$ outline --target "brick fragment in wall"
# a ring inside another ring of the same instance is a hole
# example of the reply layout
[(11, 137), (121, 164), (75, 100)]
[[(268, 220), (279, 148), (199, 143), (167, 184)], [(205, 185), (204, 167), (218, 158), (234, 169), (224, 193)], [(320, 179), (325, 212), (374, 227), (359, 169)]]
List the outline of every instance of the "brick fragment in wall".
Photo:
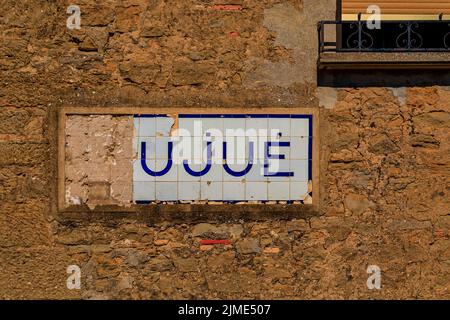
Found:
[(65, 170), (66, 174), (66, 204), (86, 204), (94, 206), (100, 204), (118, 204), (125, 205), (130, 204), (132, 197), (132, 176), (126, 173), (132, 172), (133, 153), (132, 149), (133, 129), (133, 116), (91, 115), (72, 115), (67, 117), (66, 136)]
[(227, 4), (225, 5), (221, 4), (217, 4), (210, 7), (212, 10), (229, 11), (240, 11), (243, 9), (242, 5), (236, 4)]

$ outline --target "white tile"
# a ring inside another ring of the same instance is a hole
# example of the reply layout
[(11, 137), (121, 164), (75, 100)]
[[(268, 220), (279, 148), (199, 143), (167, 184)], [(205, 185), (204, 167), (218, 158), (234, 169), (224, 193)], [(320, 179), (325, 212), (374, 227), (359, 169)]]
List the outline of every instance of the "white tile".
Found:
[(308, 137), (309, 135), (309, 119), (303, 118), (291, 118), (291, 136), (298, 136), (296, 137), (303, 136)]
[(142, 142), (145, 142), (145, 151), (146, 153), (145, 158), (148, 159), (156, 159), (156, 150), (155, 137), (139, 137), (138, 148), (138, 157), (141, 158), (142, 156)]
[[(187, 172), (184, 166), (184, 164), (180, 164), (179, 166), (178, 164), (178, 181), (191, 182), (197, 181), (198, 183), (201, 179), (201, 177), (194, 176)], [(189, 164), (189, 168), (192, 170), (197, 172), (201, 170), (202, 166), (199, 164)]]
[[(200, 177), (201, 181), (206, 181), (204, 182), (211, 181), (216, 182), (223, 181), (223, 171), (224, 173), (223, 165), (221, 164), (212, 164), (210, 169), (209, 172), (202, 176)], [(205, 165), (201, 165), (201, 168), (205, 168)]]
[(201, 200), (220, 201), (222, 201), (222, 197), (223, 187), (222, 182), (210, 182), (202, 181), (201, 184)]
[(206, 156), (207, 144), (203, 137), (201, 136), (197, 136), (192, 138), (192, 147), (191, 152), (193, 163), (198, 163), (196, 164), (202, 163), (204, 159), (206, 162)]
[(132, 150), (136, 153), (138, 153), (139, 141), (139, 133), (140, 121), (140, 117), (136, 116), (134, 116), (133, 121), (133, 131), (134, 129), (133, 138), (133, 146), (134, 150)]
[(289, 200), (290, 195), (289, 192), (289, 182), (269, 182), (268, 185), (268, 199), (276, 201), (277, 200)]
[(246, 130), (246, 137), (259, 138), (268, 139), (270, 131), (266, 128), (255, 128), (247, 127)]
[(213, 118), (203, 118), (201, 119), (202, 123), (203, 131), (205, 133), (209, 131), (212, 133), (217, 132), (221, 134), (222, 136), (224, 135), (223, 130), (224, 129), (223, 122), (223, 118), (219, 117), (215, 117)]
[(253, 201), (261, 201), (268, 200), (268, 183), (266, 182), (247, 182), (245, 187), (246, 189), (246, 200)]
[(179, 164), (183, 163), (184, 160), (188, 160), (191, 163), (193, 163), (194, 155), (193, 140), (195, 139), (187, 137), (183, 137), (178, 140), (179, 141), (174, 141), (173, 146), (172, 157), (175, 162)]
[[(223, 137), (214, 137), (211, 142), (212, 142), (211, 147), (212, 153), (211, 162), (216, 164), (220, 164), (223, 163), (223, 141), (224, 143)], [(207, 159), (207, 149), (205, 149), (204, 152), (204, 159)]]
[(156, 134), (156, 118), (152, 116), (150, 117), (140, 117), (139, 136), (154, 137)]
[(133, 153), (132, 158), (135, 159), (139, 158), (140, 156), (140, 151), (139, 138), (137, 135), (133, 137)]
[(265, 182), (269, 179), (268, 178), (264, 176), (264, 164), (261, 162), (256, 162), (258, 163), (254, 163), (250, 171), (249, 172), (245, 177), (246, 181), (249, 182)]
[(223, 125), (225, 133), (225, 136), (245, 136), (246, 126), (246, 118), (224, 118), (223, 121)]
[(134, 116), (133, 118), (134, 132), (137, 133), (139, 132), (140, 121), (140, 117), (138, 116)]
[(133, 181), (133, 200), (136, 201), (154, 201), (155, 199), (155, 182), (146, 181), (148, 182)]
[(200, 118), (194, 118), (193, 121), (194, 131), (193, 129), (192, 135), (196, 137), (203, 137), (205, 134), (205, 132), (203, 124), (203, 119), (199, 117)]
[(169, 142), (173, 142), (172, 141), (170, 137), (156, 137), (155, 142), (155, 155), (156, 159), (168, 159), (168, 156)]
[(176, 182), (158, 182), (158, 181), (155, 183), (156, 187), (156, 200), (163, 201), (174, 201), (178, 200), (178, 183)]
[(156, 117), (156, 136), (166, 136), (166, 137), (170, 136), (170, 132), (174, 123), (174, 119), (173, 118), (168, 116), (167, 117), (159, 116), (161, 117)]
[(226, 201), (240, 201), (245, 200), (245, 183), (239, 182), (223, 182), (223, 200)]
[(303, 160), (309, 159), (308, 158), (308, 154), (310, 139), (309, 137), (291, 137), (291, 146), (290, 159)]
[[(133, 161), (133, 181), (145, 182), (154, 181), (155, 181), (155, 177), (150, 175), (144, 171), (143, 167), (142, 166), (141, 159), (138, 159)], [(153, 159), (151, 160), (146, 160), (146, 164), (152, 171), (155, 167), (155, 160)]]
[(246, 130), (253, 129), (258, 130), (262, 129), (267, 131), (268, 127), (268, 118), (266, 117), (248, 117), (250, 118), (246, 118)]
[[(157, 182), (162, 181), (168, 182), (173, 181), (177, 181), (178, 179), (178, 173), (179, 165), (172, 163), (172, 165), (169, 171), (165, 174), (161, 176), (157, 176), (156, 179)], [(166, 168), (167, 164), (167, 160), (165, 159), (156, 159), (155, 169), (154, 171), (160, 172)]]
[[(243, 160), (248, 158), (249, 150), (249, 139), (243, 136), (234, 137), (228, 136), (230, 137), (225, 137), (224, 141), (226, 144), (226, 151), (227, 161), (232, 164), (237, 162), (238, 159)], [(253, 138), (257, 141), (257, 136)], [(223, 154), (223, 144), (222, 146), (222, 156)], [(243, 163), (242, 161), (239, 163)]]
[(304, 200), (308, 194), (308, 184), (307, 180), (302, 182), (290, 182), (290, 200)]
[(267, 172), (269, 181), (276, 181), (280, 182), (283, 181), (288, 182), (290, 178), (289, 176), (282, 176), (281, 174), (285, 173), (289, 173), (293, 170), (290, 169), (290, 161), (286, 159), (270, 159), (268, 163), (269, 165)]
[(178, 200), (184, 200), (195, 201), (200, 200), (200, 182), (178, 182)]
[(199, 123), (201, 126), (201, 118), (179, 118), (179, 128), (189, 133), (190, 136), (196, 136), (194, 135), (200, 136), (202, 135), (202, 131), (200, 130)]
[[(272, 144), (272, 145), (269, 150), (270, 154), (274, 156), (281, 155), (279, 156), (283, 155), (285, 160), (286, 159), (290, 159), (291, 157), (291, 153), (292, 145), (291, 140), (295, 138), (287, 137), (282, 137), (280, 138), (271, 140)], [(290, 144), (289, 146), (277, 146), (276, 143), (286, 143), (286, 142)]]
[(286, 138), (290, 137), (290, 132), (288, 131), (286, 132), (280, 131), (277, 129), (270, 129), (269, 128), (267, 137), (268, 141), (277, 141), (281, 138)]
[(308, 181), (308, 165), (309, 161), (307, 160), (291, 160), (290, 163), (290, 169), (294, 174), (295, 175), (291, 177), (291, 181)]
[(268, 123), (268, 130), (269, 128), (268, 136), (271, 137), (273, 136), (272, 133), (281, 133), (281, 136), (286, 137), (290, 136), (290, 117), (289, 115), (285, 118), (270, 118), (269, 116)]
[(246, 147), (245, 158), (247, 158), (250, 153), (250, 143), (253, 143), (253, 159), (256, 160), (263, 160), (265, 159), (266, 149), (266, 142), (268, 142), (268, 138), (267, 137), (263, 137), (249, 136), (250, 137), (246, 137), (246, 141), (245, 145)]
[[(236, 182), (243, 181), (246, 179), (246, 175), (238, 177), (230, 174), (223, 169), (223, 181)], [(247, 165), (247, 163), (242, 165), (238, 164), (229, 165), (230, 170), (231, 170), (235, 172), (240, 172), (246, 169)]]

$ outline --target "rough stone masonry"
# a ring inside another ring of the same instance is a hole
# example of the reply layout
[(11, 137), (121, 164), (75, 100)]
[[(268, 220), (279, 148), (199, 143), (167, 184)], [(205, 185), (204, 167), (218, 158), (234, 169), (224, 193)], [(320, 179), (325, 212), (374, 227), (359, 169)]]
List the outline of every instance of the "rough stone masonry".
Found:
[[(205, 0), (168, 1), (150, 0), (102, 1), (76, 0), (81, 9), (81, 30), (68, 30), (66, 26), (68, 0), (5, 0), (0, 3), (0, 203), (0, 298), (164, 299), (221, 298), (227, 299), (392, 298), (400, 299), (429, 298), (450, 299), (450, 249), (449, 163), (450, 88), (437, 86), (400, 88), (364, 87), (334, 89), (317, 87), (316, 76), (317, 47), (316, 22), (335, 18), (335, 0), (231, 0), (227, 1)], [(216, 222), (200, 217), (195, 222), (171, 221), (149, 222), (119, 211), (96, 217), (86, 208), (75, 213), (73, 219), (63, 218), (57, 205), (58, 167), (58, 114), (62, 107), (72, 107), (91, 109), (118, 107), (209, 107), (217, 109), (230, 107), (287, 108), (307, 107), (320, 110), (321, 123), (320, 172), (320, 211), (301, 219), (283, 219), (275, 215)], [(368, 265), (378, 265), (382, 271), (382, 290), (369, 290), (366, 285)], [(68, 265), (78, 265), (81, 269), (81, 290), (69, 290), (66, 285)], [(201, 239), (230, 239), (230, 244), (200, 244)]]

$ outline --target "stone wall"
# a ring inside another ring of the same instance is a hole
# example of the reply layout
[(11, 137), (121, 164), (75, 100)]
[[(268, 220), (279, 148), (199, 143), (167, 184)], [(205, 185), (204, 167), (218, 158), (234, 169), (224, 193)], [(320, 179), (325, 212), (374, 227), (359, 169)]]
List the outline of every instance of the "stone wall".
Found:
[[(81, 9), (82, 25), (81, 30), (67, 30), (67, 1), (6, 0), (1, 3), (0, 94), (0, 298), (121, 298), (144, 299), (183, 298), (450, 298), (449, 132), (450, 120), (450, 89), (445, 87), (399, 88), (316, 88), (316, 21), (335, 17), (334, 0), (255, 1), (235, 0), (226, 1), (204, 0), (170, 1), (144, 0), (112, 1), (77, 1)], [(321, 109), (321, 211), (308, 219), (246, 219), (216, 223), (203, 219), (202, 223), (144, 223), (120, 214), (101, 219), (62, 220), (57, 207), (57, 112), (67, 106), (92, 108), (113, 107), (159, 107), (170, 106), (227, 108), (232, 107), (308, 107)], [(369, 290), (366, 285), (368, 265), (379, 265), (382, 271), (382, 290)], [(68, 290), (66, 268), (74, 264), (82, 268), (82, 290)], [(227, 245), (201, 245), (199, 239), (220, 239), (225, 237), (232, 241)]]

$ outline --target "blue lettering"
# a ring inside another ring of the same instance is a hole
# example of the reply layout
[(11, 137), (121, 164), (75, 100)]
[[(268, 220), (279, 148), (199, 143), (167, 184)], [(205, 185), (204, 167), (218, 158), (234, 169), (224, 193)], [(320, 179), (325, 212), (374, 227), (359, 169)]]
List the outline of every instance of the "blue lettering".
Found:
[(151, 176), (157, 177), (158, 176), (162, 176), (169, 172), (172, 166), (172, 156), (173, 142), (170, 141), (168, 144), (168, 160), (166, 166), (163, 170), (159, 171), (154, 171), (149, 168), (148, 167), (146, 161), (146, 142), (142, 141), (144, 142), (141, 142), (141, 165), (144, 171)]
[(270, 152), (270, 148), (278, 146), (279, 147), (290, 147), (290, 142), (265, 142), (265, 149), (264, 170), (264, 176), (269, 177), (289, 177), (294, 176), (294, 172), (269, 172), (269, 161), (272, 159), (285, 159), (285, 155), (283, 154), (271, 154)]

